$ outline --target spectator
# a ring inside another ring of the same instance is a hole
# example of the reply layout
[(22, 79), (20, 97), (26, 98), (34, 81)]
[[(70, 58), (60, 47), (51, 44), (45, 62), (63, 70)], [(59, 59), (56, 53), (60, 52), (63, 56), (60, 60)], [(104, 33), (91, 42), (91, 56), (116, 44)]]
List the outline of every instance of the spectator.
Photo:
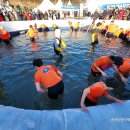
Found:
[(124, 8), (121, 9), (123, 10), (120, 10), (118, 17), (119, 20), (122, 20), (124, 15)]
[(98, 10), (97, 8), (93, 15), (93, 19), (94, 21), (100, 17), (100, 15)]

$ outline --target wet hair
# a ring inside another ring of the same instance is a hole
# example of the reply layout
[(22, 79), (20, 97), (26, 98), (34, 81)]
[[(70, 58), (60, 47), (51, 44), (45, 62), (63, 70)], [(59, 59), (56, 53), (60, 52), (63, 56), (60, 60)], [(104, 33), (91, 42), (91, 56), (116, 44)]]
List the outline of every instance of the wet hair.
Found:
[(33, 62), (33, 66), (36, 67), (34, 66), (39, 67), (43, 65), (43, 64), (42, 60), (40, 58), (38, 59), (34, 59)]
[(109, 78), (106, 78), (105, 82), (106, 86), (116, 89), (118, 87), (118, 83), (116, 79), (112, 77), (107, 77)]
[(123, 58), (119, 56), (115, 56), (111, 55), (110, 58), (113, 62), (113, 65), (114, 63), (117, 67), (117, 68), (121, 65), (123, 64)]

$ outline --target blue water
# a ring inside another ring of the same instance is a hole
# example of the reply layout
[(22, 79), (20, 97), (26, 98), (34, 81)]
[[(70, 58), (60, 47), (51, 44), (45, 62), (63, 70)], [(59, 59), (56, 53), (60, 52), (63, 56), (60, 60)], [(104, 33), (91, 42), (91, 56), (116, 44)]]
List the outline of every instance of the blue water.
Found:
[[(67, 48), (64, 52), (64, 57), (61, 61), (54, 53), (53, 47), (54, 33), (55, 32), (51, 31), (46, 33), (39, 33), (37, 40), (37, 44), (31, 44), (28, 37), (24, 35), (19, 35), (21, 36), (15, 37), (12, 41), (12, 46), (8, 46), (3, 43), (0, 43), (0, 104), (13, 106), (21, 108), (32, 109), (56, 109), (71, 108), (75, 108), (80, 107), (80, 100), (83, 89), (96, 82), (101, 79), (95, 78), (91, 75), (91, 63), (99, 57), (105, 55), (119, 55), (123, 57), (130, 57), (130, 46), (120, 43), (120, 41), (114, 41), (113, 43), (109, 43), (105, 41), (104, 37), (100, 37), (100, 43), (93, 47), (90, 45), (91, 41), (91, 35), (84, 32), (74, 32), (74, 33), (67, 31), (62, 31), (62, 37), (67, 44)], [(65, 87), (64, 95), (60, 96), (58, 100), (52, 100), (48, 98), (46, 93), (42, 94), (37, 92), (34, 84), (33, 78), (35, 71), (32, 65), (32, 60), (35, 58), (42, 58), (45, 64), (51, 64), (57, 67), (61, 71), (63, 72), (63, 79)], [(109, 93), (119, 98), (125, 100), (130, 98), (130, 85), (126, 85), (121, 82), (119, 76), (115, 73), (114, 73), (113, 69), (109, 69), (106, 73), (110, 76), (113, 76), (118, 79), (119, 84), (117, 89)], [(98, 104), (106, 104), (113, 102), (101, 97)]]

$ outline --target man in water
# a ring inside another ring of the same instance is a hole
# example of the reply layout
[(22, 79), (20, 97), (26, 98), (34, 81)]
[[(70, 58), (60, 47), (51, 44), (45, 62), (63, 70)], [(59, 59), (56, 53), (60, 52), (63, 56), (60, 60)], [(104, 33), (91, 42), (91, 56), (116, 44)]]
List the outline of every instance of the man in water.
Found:
[[(61, 38), (61, 33), (60, 29), (56, 29), (55, 32), (55, 38), (53, 46), (54, 46), (54, 51), (56, 55), (60, 56), (61, 59), (63, 57), (62, 52), (63, 52), (63, 48), (66, 48), (66, 44), (65, 43)], [(64, 43), (64, 47), (63, 45)]]
[[(43, 93), (46, 91), (48, 91), (48, 97), (52, 99), (57, 99), (59, 94), (63, 94), (64, 88), (64, 83), (62, 82), (62, 78), (63, 74), (56, 68), (54, 66), (50, 65), (43, 66), (43, 63), (41, 59), (34, 59), (33, 61), (33, 65), (37, 71), (34, 76), (34, 80), (36, 87), (37, 91)], [(41, 88), (41, 85), (45, 87), (46, 89)]]
[(35, 31), (32, 25), (31, 26), (30, 24), (29, 29), (26, 34), (28, 36), (29, 36), (31, 42), (34, 43), (35, 43), (36, 39), (35, 41), (35, 35), (36, 37), (35, 32)]
[(128, 82), (127, 78), (130, 76), (130, 58), (123, 58), (123, 64), (117, 68), (117, 72), (119, 75), (121, 79), (124, 83)]
[(0, 39), (3, 39), (1, 40), (7, 44), (11, 44), (10, 41), (10, 34), (2, 25), (0, 28)]
[(82, 110), (87, 111), (86, 105), (87, 106), (93, 106), (97, 105), (97, 102), (98, 100), (102, 95), (111, 100), (113, 100), (119, 103), (122, 103), (123, 101), (119, 99), (116, 99), (118, 98), (112, 96), (108, 94), (107, 90), (112, 90), (116, 88), (117, 88), (118, 85), (116, 80), (114, 78), (110, 77), (106, 79), (105, 83), (103, 82), (98, 82), (90, 86), (85, 89), (84, 89), (81, 100), (80, 104), (82, 109)]
[(91, 71), (93, 76), (95, 76), (95, 77), (100, 75), (104, 76), (108, 76), (107, 75), (104, 71), (110, 68), (111, 67), (113, 67), (115, 69), (119, 67), (119, 66), (123, 64), (123, 58), (118, 56), (112, 56), (114, 55), (110, 56), (104, 56), (100, 57), (95, 61), (94, 62), (92, 65)]

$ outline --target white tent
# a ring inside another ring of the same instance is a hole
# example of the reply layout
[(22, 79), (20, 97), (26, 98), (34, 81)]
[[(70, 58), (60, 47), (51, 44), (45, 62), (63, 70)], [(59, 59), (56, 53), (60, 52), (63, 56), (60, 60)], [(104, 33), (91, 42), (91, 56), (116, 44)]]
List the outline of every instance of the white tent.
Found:
[[(70, 16), (73, 17), (74, 15), (72, 9), (71, 9), (67, 11), (70, 11)], [(68, 6), (72, 6), (72, 2), (71, 4), (70, 0), (69, 1), (67, 4)]]
[(55, 9), (55, 5), (49, 0), (44, 0), (38, 7), (33, 10), (36, 11), (39, 9), (40, 11), (44, 11), (51, 10)]
[(63, 16), (62, 11), (62, 6), (63, 4), (61, 0), (57, 0), (59, 1), (55, 4), (57, 5), (54, 5), (54, 10), (58, 10), (60, 12), (60, 16), (63, 17), (62, 14)]
[(72, 6), (72, 2), (71, 4), (70, 0), (69, 1), (67, 4), (68, 5)]
[(59, 10), (60, 11), (63, 4), (61, 0), (58, 0), (58, 1), (55, 6), (55, 8), (54, 6), (55, 10)]
[(74, 11), (79, 11), (78, 7), (77, 9), (75, 5), (74, 7), (71, 2), (70, 1), (70, 0), (69, 1), (67, 4), (64, 4), (64, 8), (63, 6), (62, 11), (69, 11), (70, 12), (70, 16), (73, 17), (74, 17)]

